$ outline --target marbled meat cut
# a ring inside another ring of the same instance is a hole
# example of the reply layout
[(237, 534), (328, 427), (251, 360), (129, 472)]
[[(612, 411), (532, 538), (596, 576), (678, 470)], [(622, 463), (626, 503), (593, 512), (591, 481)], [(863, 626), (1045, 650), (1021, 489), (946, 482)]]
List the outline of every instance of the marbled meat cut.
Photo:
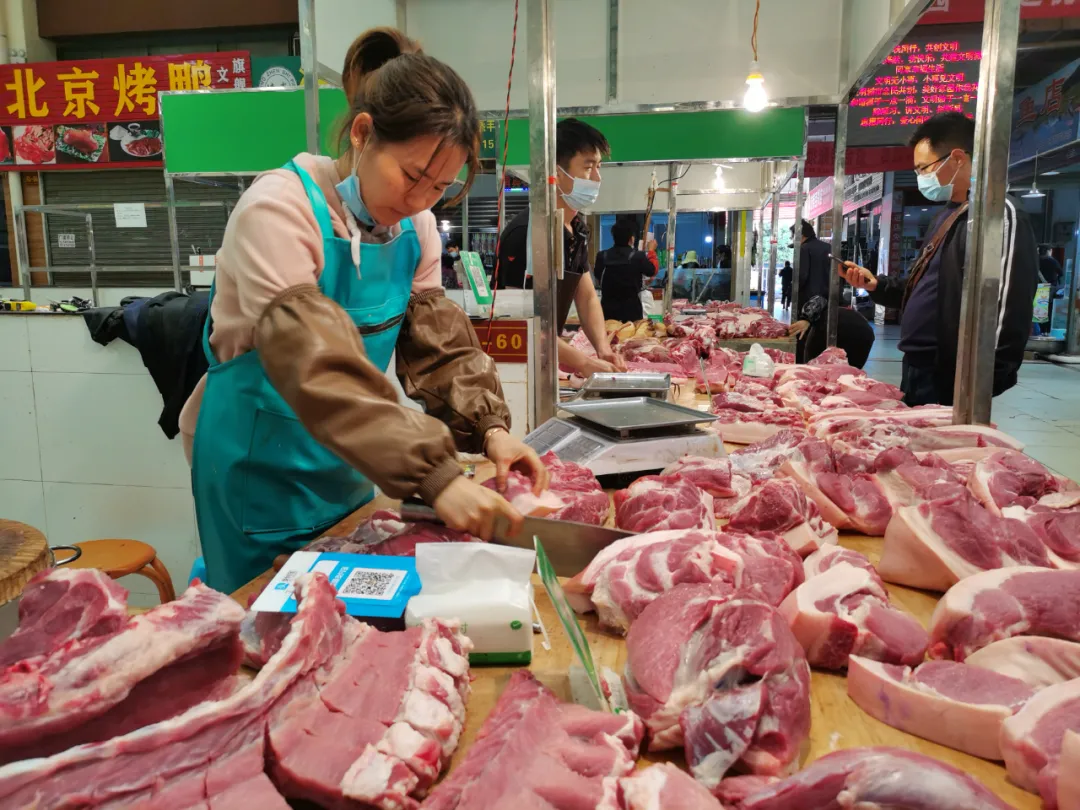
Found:
[(745, 498), (731, 508), (731, 517), (727, 528), (754, 534), (769, 532), (779, 534), (794, 552), (806, 556), (826, 544), (835, 544), (837, 540), (836, 529), (823, 520), (815, 504), (808, 500), (798, 485), (790, 479), (774, 479), (754, 488)]
[(925, 662), (914, 669), (852, 656), (848, 669), (848, 695), (865, 711), (877, 720), (900, 730), (962, 752), (992, 760), (1002, 760), (999, 737), (1003, 721), (1018, 711), (1035, 692), (1022, 681), (961, 663), (942, 661)]
[(626, 489), (614, 493), (615, 521), (618, 528), (638, 533), (659, 531), (666, 529), (715, 529), (715, 521), (712, 496), (697, 487), (689, 480), (677, 475), (665, 476), (646, 476), (635, 481)]
[(632, 773), (643, 732), (641, 721), (633, 713), (611, 714), (596, 712), (560, 702), (526, 670), (516, 670), (465, 757), (420, 806), (426, 810), (567, 810), (610, 806), (614, 786), (610, 780)]
[(583, 613), (596, 609), (601, 625), (624, 633), (648, 604), (680, 583), (707, 583), (715, 597), (756, 599), (774, 605), (778, 604), (804, 579), (799, 558), (776, 535), (765, 533), (752, 535), (734, 531), (668, 530), (621, 539), (602, 550), (588, 567), (564, 585), (567, 595), (575, 609)]
[(810, 722), (809, 668), (796, 640), (775, 608), (758, 601), (718, 599), (707, 585), (681, 585), (652, 602), (632, 625), (627, 636), (627, 663), (624, 678), (629, 705), (644, 719), (650, 733), (649, 749), (655, 751), (683, 746), (693, 776), (710, 790), (717, 786), (729, 768), (737, 764), (751, 773), (770, 775), (786, 774), (796, 766), (801, 745), (808, 735)]
[(342, 537), (323, 537), (308, 545), (304, 550), (308, 551), (331, 552), (394, 556), (414, 556), (416, 544), (426, 542), (479, 542), (477, 537), (438, 524), (421, 522), (409, 522), (402, 520), (398, 513), (390, 510), (377, 510), (350, 535)]
[(786, 598), (779, 608), (805, 652), (810, 665), (830, 669), (842, 669), (847, 666), (849, 654), (894, 664), (916, 664), (923, 660), (929, 641), (927, 633), (913, 617), (889, 604), (888, 595), (875, 574), (847, 563), (839, 563), (802, 584)]
[(807, 580), (825, 572), (833, 567), (843, 563), (862, 569), (868, 572), (872, 578), (884, 588), (884, 584), (868, 557), (860, 552), (832, 544), (824, 546), (804, 559), (804, 572)]
[(1014, 810), (981, 783), (959, 770), (932, 757), (896, 748), (876, 747), (849, 749), (833, 752), (813, 762), (798, 773), (751, 796), (739, 805), (738, 810), (837, 810), (841, 808), (899, 808), (906, 810)]
[(1047, 548), (1050, 559), (1056, 568), (1071, 568), (1080, 567), (1080, 508), (1069, 499), (1059, 493), (1042, 497), (1039, 502), (1027, 508), (1020, 506), (1006, 507), (1003, 511), (1004, 516), (1022, 521), (1037, 535)]
[(127, 591), (98, 569), (74, 569), (56, 568), (36, 574), (26, 585), (20, 598), (18, 627), (12, 635), (0, 643), (0, 670), (20, 661), (53, 652), (65, 642), (86, 638), (111, 635), (128, 623)]
[(974, 652), (996, 641), (1019, 635), (1037, 635), (1080, 641), (1080, 623), (1077, 618), (1080, 601), (1080, 571), (1057, 571), (1031, 567), (1018, 567), (985, 572), (967, 577), (951, 588), (939, 602), (931, 618), (931, 657), (963, 661)]
[(777, 469), (796, 452), (796, 448), (807, 438), (805, 432), (794, 430), (782, 430), (766, 440), (732, 451), (729, 456), (733, 473), (748, 476), (755, 483), (764, 482), (774, 477)]
[(556, 493), (549, 489), (538, 495), (533, 492), (534, 482), (528, 476), (516, 470), (510, 470), (504, 487), (500, 492), (496, 479), (492, 478), (484, 482), (483, 486), (498, 492), (521, 514), (527, 516), (545, 517), (568, 506)]
[(713, 411), (718, 418), (709, 425), (709, 429), (719, 434), (725, 442), (748, 445), (767, 440), (783, 430), (805, 430), (805, 424), (801, 413), (794, 408), (780, 407), (771, 409), (758, 413), (751, 413), (725, 408)]
[(882, 451), (876, 458), (871, 471), (893, 510), (909, 506), (916, 506), (923, 502), (964, 495), (965, 482), (952, 466), (933, 453), (919, 460), (912, 451), (902, 447), (895, 447)]
[(1037, 636), (1013, 636), (990, 644), (976, 651), (965, 659), (966, 664), (995, 672), (1023, 681), (1036, 690), (1080, 677), (1080, 643), (1062, 639)]
[(609, 780), (609, 790), (604, 803), (597, 806), (595, 810), (695, 810), (723, 810), (721, 803), (705, 788), (684, 771), (670, 763), (660, 763), (636, 772), (630, 776)]
[(312, 681), (314, 674), (341, 652), (344, 611), (325, 575), (299, 577), (296, 584), (300, 605), (281, 647), (255, 678), (221, 699), (205, 701), (176, 716), (100, 743), (75, 747), (50, 757), (16, 763), (0, 768), (0, 793), (5, 807), (33, 807), (39, 809), (122, 807), (143, 810), (187, 810), (191, 808), (229, 809), (253, 806), (267, 810), (286, 810), (288, 806), (264, 775), (267, 717), (271, 708), (295, 683)]
[[(0, 762), (51, 755), (78, 743), (102, 741), (186, 710), (235, 673), (242, 657), (237, 634), (245, 612), (234, 600), (201, 584), (192, 585), (177, 599), (134, 617), (110, 634), (63, 641), (48, 652), (20, 662), (0, 672)], [(70, 588), (60, 600), (80, 599), (80, 591)], [(92, 604), (84, 601), (75, 601), (72, 606)]]
[(1043, 807), (1052, 810), (1057, 807), (1058, 783), (1061, 763), (1060, 759), (1065, 733), (1080, 731), (1080, 680), (1073, 680), (1044, 688), (1038, 692), (1014, 715), (1003, 722), (1000, 739), (1001, 748), (1009, 778), (1019, 786), (1042, 797)]
[(607, 520), (611, 507), (610, 499), (591, 470), (579, 464), (560, 460), (554, 453), (550, 451), (540, 458), (551, 474), (549, 490), (566, 505), (548, 515), (548, 519), (570, 521), (595, 525), (603, 525)]
[(666, 476), (678, 474), (715, 498), (731, 498), (737, 494), (732, 484), (732, 467), (730, 458), (711, 458), (696, 456), (684, 456), (663, 470), (661, 475)]
[(1052, 567), (1046, 547), (1034, 532), (1021, 521), (994, 515), (967, 493), (899, 509), (887, 529), (881, 558), (877, 568), (883, 579), (889, 582), (943, 592), (962, 579), (983, 571), (1014, 566), (1030, 565)]
[(1038, 462), (1023, 453), (1013, 450), (1003, 450), (976, 462), (973, 474), (969, 477), (968, 486), (977, 499), (992, 512), (999, 515), (1004, 508), (1012, 506), (1031, 507), (1043, 496), (1059, 491), (1060, 486), (1057, 477)]

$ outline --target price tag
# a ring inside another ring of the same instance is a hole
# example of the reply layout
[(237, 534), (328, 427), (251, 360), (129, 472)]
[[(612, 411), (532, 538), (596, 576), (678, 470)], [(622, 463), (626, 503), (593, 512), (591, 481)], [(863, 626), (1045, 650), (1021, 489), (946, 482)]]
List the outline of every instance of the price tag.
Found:
[(58, 240), (57, 247), (60, 248), (75, 248), (75, 233), (60, 233), (56, 235)]
[(146, 211), (144, 203), (114, 203), (114, 210), (115, 224), (117, 228), (147, 228)]
[(597, 702), (602, 710), (610, 712), (611, 708), (602, 688), (587, 639), (578, 622), (575, 614), (567, 599), (539, 538), (534, 536), (537, 559), (537, 569), (549, 598), (568, 637), (579, 663), (586, 675)]
[(491, 323), (491, 339), (488, 345), (488, 320), (473, 321), (473, 325), (481, 345), (493, 359), (501, 363), (526, 363), (528, 359), (528, 322), (523, 320), (496, 320)]

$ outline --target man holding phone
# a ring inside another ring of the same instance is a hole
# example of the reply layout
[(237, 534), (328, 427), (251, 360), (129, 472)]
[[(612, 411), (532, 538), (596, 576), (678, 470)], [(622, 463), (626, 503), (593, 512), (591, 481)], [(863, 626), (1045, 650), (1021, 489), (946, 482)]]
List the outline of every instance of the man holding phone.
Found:
[[(799, 272), (799, 284), (796, 298), (792, 302), (793, 316), (806, 320), (803, 310), (816, 296), (828, 301), (831, 274), (830, 245), (818, 238), (812, 224), (804, 219), (801, 223), (801, 238)], [(806, 342), (799, 340), (796, 353), (798, 362), (807, 362), (806, 349)], [(802, 335), (794, 328), (799, 324), (793, 324), (791, 334)], [(792, 235), (794, 239), (795, 226), (791, 226)]]
[[(904, 353), (902, 383), (906, 405), (953, 404), (963, 280), (966, 261), (968, 200), (970, 190), (975, 131), (974, 121), (961, 113), (942, 113), (923, 122), (911, 138), (919, 189), (928, 200), (946, 204), (928, 228), (922, 250), (905, 278), (877, 275), (848, 261), (838, 271), (850, 285), (866, 289), (876, 304), (901, 310), (900, 350)], [(995, 396), (1015, 385), (1031, 328), (1038, 263), (1035, 236), (1020, 205), (1006, 196), (1004, 219), (1004, 246), (998, 306), (993, 392)]]

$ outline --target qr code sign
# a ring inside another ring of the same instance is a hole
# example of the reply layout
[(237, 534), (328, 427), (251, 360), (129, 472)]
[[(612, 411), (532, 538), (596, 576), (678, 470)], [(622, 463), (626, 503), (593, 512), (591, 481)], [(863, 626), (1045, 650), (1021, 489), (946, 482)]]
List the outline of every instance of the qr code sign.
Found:
[(351, 571), (339, 589), (339, 596), (343, 598), (358, 598), (389, 601), (393, 598), (405, 576), (405, 572), (400, 570), (383, 570), (358, 568)]
[(289, 591), (291, 595), (293, 583), (301, 571), (292, 570), (287, 572), (279, 583), (275, 587), (276, 590), (281, 591)]

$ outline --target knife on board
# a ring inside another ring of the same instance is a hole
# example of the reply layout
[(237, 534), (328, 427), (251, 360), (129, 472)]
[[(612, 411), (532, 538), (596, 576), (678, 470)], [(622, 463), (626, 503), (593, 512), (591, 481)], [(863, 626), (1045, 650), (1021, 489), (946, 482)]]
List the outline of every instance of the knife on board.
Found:
[[(557, 575), (563, 577), (572, 577), (584, 570), (601, 550), (618, 540), (633, 536), (633, 532), (576, 522), (526, 516), (521, 531), (514, 537), (507, 536), (508, 524), (501, 518), (496, 520), (493, 543), (531, 550), (535, 548), (533, 537), (538, 537)], [(403, 520), (436, 523), (442, 523), (431, 507), (419, 502), (406, 501), (401, 504), (400, 514)]]

